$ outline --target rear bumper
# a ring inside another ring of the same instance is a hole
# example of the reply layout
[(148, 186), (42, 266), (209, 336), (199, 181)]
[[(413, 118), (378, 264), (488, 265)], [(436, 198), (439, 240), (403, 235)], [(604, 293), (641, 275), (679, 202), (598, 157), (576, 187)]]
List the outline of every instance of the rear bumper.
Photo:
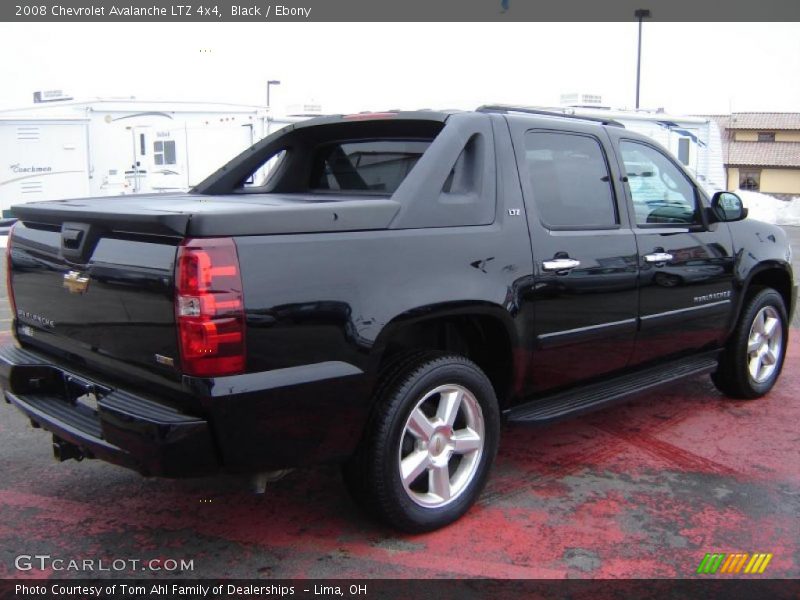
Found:
[[(206, 379), (185, 376), (174, 390), (150, 386), (146, 393), (130, 392), (143, 386), (129, 387), (118, 377), (119, 385), (102, 382), (51, 355), (11, 345), (0, 347), (0, 384), (7, 400), (28, 416), (33, 424), (53, 433), (56, 438), (70, 445), (57, 445), (57, 455), (73, 457), (78, 447), (82, 456), (99, 458), (150, 475), (181, 478), (219, 472), (253, 472), (339, 461), (350, 455), (359, 441), (368, 415), (371, 383), (357, 367), (345, 362), (326, 362), (269, 371)], [(170, 399), (178, 396), (195, 406), (202, 417), (174, 408)], [(96, 403), (85, 402), (84, 393), (95, 393)]]
[[(7, 400), (28, 416), (33, 424), (52, 433), (55, 437), (79, 448), (82, 455), (88, 458), (97, 458), (135, 470), (145, 475), (180, 477), (210, 473), (220, 469), (208, 422), (200, 418), (182, 413), (169, 406), (144, 397), (108, 387), (54, 363), (50, 358), (13, 346), (0, 347), (0, 384)], [(95, 406), (83, 394), (94, 393), (98, 399)]]

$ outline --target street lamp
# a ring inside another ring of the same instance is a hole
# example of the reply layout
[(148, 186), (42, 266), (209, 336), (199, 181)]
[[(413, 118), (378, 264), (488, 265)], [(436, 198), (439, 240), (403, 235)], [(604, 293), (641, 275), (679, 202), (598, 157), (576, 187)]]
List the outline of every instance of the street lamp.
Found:
[(277, 80), (268, 80), (267, 85), (267, 89), (266, 104), (268, 109), (270, 106), (270, 87), (274, 85), (276, 86), (281, 84), (281, 81)]
[(636, 86), (636, 98), (635, 107), (638, 111), (640, 104), (640, 78), (641, 56), (642, 32), (642, 19), (651, 17), (651, 11), (647, 9), (636, 9), (634, 15), (638, 20), (639, 25), (638, 30), (638, 44), (637, 63)]

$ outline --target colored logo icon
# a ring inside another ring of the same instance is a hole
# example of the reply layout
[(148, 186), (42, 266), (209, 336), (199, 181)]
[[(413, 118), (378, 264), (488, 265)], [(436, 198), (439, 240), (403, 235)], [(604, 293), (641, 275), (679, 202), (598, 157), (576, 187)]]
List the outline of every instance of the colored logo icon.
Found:
[(773, 556), (773, 553), (756, 553), (752, 554), (744, 553), (734, 553), (730, 554), (720, 553), (706, 553), (703, 559), (697, 569), (697, 574), (760, 574), (764, 573)]

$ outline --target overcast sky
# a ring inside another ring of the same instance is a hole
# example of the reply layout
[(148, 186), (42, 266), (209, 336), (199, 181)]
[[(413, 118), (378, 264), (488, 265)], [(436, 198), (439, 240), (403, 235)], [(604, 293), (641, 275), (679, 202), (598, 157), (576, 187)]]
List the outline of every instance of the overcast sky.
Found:
[[(618, 108), (634, 106), (637, 23), (583, 24), (523, 23), (370, 23), (356, 24), (314, 23), (126, 24), (122, 23), (60, 24), (0, 23), (0, 108), (14, 108), (30, 103), (33, 90), (62, 89), (76, 97), (135, 96), (142, 99), (220, 101), (253, 104), (265, 102), (265, 81), (279, 79), (283, 84), (272, 88), (272, 106), (279, 111), (288, 104), (318, 102), (326, 113), (399, 108), (472, 108), (483, 103), (556, 104), (561, 93), (577, 91), (602, 95), (604, 103)], [(664, 107), (670, 113), (698, 114), (734, 111), (800, 111), (800, 23), (760, 23), (698, 24), (646, 22), (644, 26), (641, 103), (646, 108)]]

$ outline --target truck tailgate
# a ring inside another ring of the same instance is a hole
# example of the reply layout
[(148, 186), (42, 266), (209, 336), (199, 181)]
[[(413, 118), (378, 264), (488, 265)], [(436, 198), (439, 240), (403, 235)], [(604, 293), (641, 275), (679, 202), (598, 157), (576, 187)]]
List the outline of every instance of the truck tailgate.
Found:
[[(15, 227), (11, 238), (9, 274), (16, 311), (17, 333), (20, 341), (57, 352), (91, 365), (97, 362), (136, 366), (174, 378), (177, 373), (169, 360), (177, 364), (178, 350), (175, 326), (173, 290), (175, 257), (180, 238), (116, 233), (110, 231), (96, 232), (77, 223), (60, 226), (19, 222)], [(64, 248), (65, 240), (79, 230), (86, 239), (84, 248), (76, 253)]]

